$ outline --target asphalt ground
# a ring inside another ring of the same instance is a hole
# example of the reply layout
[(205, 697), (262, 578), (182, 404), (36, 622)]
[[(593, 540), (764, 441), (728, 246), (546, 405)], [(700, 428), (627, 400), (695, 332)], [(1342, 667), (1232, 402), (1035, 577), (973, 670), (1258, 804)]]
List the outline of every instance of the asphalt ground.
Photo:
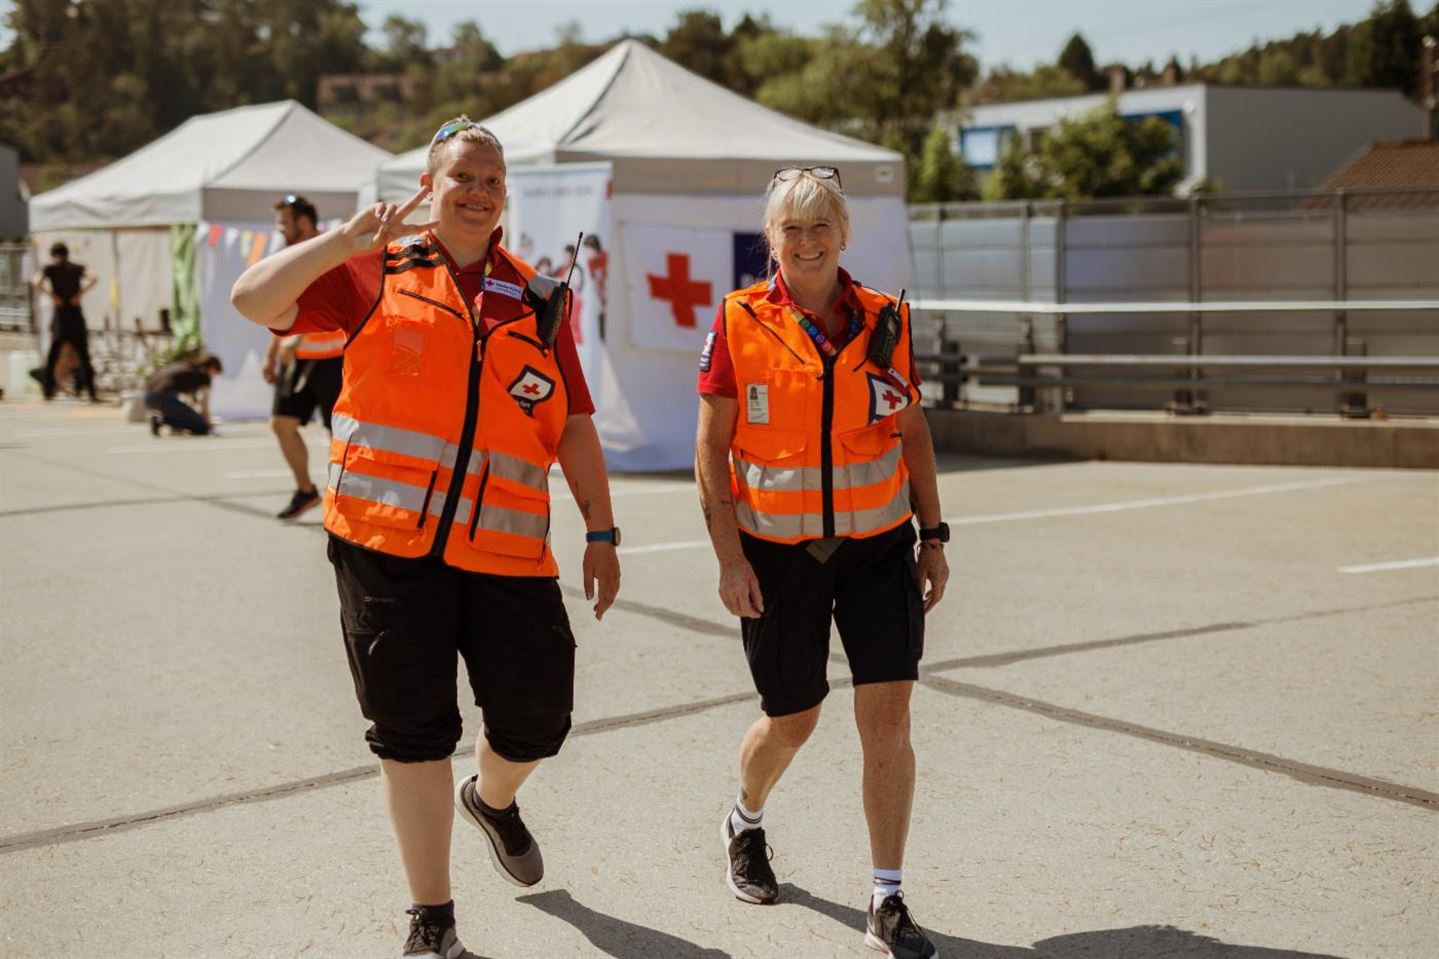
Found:
[[(1410, 471), (942, 459), (941, 494), (954, 534), (950, 593), (929, 618), (924, 672), (913, 702), (919, 779), (904, 882), (911, 907), (947, 959), (1431, 957), (1439, 953), (1439, 736), (1439, 474)], [(109, 407), (0, 403), (0, 954), (7, 956), (386, 956), (398, 953), (408, 903), (339, 638), (335, 593), (317, 513), (290, 527), (271, 518), (291, 493), (286, 471), (263, 424), (230, 424), (215, 438), (152, 437)], [(773, 795), (765, 817), (783, 900), (771, 908), (739, 904), (725, 888), (717, 824), (734, 796), (737, 743), (757, 712), (734, 622), (721, 607), (691, 479), (670, 475), (614, 478), (624, 578), (618, 607), (596, 624), (577, 588), (582, 525), (571, 503), (557, 502), (553, 533), (579, 646), (575, 734), (525, 787), (520, 803), (548, 861), (542, 885), (519, 891), (494, 874), (477, 833), (457, 824), (454, 871), (461, 938), (485, 957), (860, 957), (869, 872), (847, 669), (837, 654), (822, 725)], [(320, 477), (327, 441), (311, 427), (312, 474)], [(468, 708), (462, 771), (480, 723)]]

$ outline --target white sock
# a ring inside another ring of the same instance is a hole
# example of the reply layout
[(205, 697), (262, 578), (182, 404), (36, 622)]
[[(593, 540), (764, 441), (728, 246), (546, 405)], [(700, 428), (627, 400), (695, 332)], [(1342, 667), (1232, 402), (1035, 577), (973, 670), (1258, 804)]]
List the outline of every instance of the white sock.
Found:
[(763, 820), (763, 809), (752, 811), (746, 808), (741, 800), (737, 798), (733, 809), (730, 815), (731, 828), (735, 834), (761, 828)]
[(902, 892), (902, 869), (881, 869), (875, 868), (873, 872), (872, 908), (877, 909), (886, 897)]

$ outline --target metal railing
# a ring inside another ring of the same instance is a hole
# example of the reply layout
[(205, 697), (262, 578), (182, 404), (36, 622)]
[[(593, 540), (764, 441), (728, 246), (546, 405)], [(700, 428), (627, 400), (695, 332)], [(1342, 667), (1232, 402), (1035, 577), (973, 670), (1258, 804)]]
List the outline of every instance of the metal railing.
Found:
[[(1366, 356), (1366, 343), (1351, 339), (1343, 340), (1348, 352), (1336, 355), (1207, 355), (1202, 352), (1202, 326), (1197, 320), (1181, 354), (1079, 354), (1067, 352), (1065, 329), (1069, 314), (1186, 314), (1196, 318), (1208, 313), (1412, 312), (1432, 312), (1439, 320), (1439, 300), (1246, 301), (1189, 303), (1036, 303), (1019, 301), (923, 299), (912, 302), (913, 312), (939, 318), (938, 352), (916, 354), (928, 380), (941, 384), (933, 405), (945, 407), (969, 405), (967, 390), (974, 386), (1015, 387), (1014, 410), (1059, 413), (1074, 406), (1075, 389), (1096, 386), (1126, 390), (1160, 390), (1169, 396), (1164, 408), (1177, 413), (1205, 413), (1211, 409), (1211, 394), (1233, 388), (1320, 391), (1336, 397), (1335, 411), (1346, 417), (1364, 418), (1373, 412), (1369, 394), (1419, 393), (1439, 400), (1439, 356)], [(947, 336), (946, 313), (1010, 313), (1015, 319), (1020, 347), (1014, 355), (982, 356), (965, 353), (962, 341)], [(1042, 353), (1036, 348), (1035, 317), (1051, 318), (1055, 326), (1047, 338), (1059, 349)], [(1413, 412), (1439, 413), (1439, 405)]]

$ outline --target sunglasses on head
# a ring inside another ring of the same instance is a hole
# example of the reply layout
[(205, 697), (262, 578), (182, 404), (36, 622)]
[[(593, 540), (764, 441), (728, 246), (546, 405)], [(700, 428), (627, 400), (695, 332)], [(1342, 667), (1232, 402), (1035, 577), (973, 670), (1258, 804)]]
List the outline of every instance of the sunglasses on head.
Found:
[(444, 142), (462, 131), (469, 129), (477, 129), (493, 138), (494, 134), (481, 125), (468, 119), (461, 118), (449, 121), (441, 126), (432, 139), (431, 147)]
[(786, 182), (796, 179), (802, 175), (807, 174), (816, 179), (825, 180), (833, 179), (842, 192), (842, 182), (838, 168), (831, 166), (820, 166), (804, 167), (792, 166), (781, 168), (775, 171), (773, 179), (778, 182)]

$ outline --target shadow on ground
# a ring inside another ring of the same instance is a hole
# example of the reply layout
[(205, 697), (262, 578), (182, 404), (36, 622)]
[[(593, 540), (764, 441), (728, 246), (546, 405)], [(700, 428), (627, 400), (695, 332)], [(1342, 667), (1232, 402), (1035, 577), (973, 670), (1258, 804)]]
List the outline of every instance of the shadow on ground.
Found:
[[(918, 917), (943, 959), (1342, 959), (1333, 956), (1228, 944), (1172, 926), (1143, 926), (1069, 934), (1038, 941), (1030, 948), (994, 945), (942, 933)], [(848, 926), (861, 936), (865, 930), (865, 914), (862, 910), (817, 897), (800, 887), (785, 882), (781, 887), (780, 903), (808, 908)]]
[(599, 951), (617, 959), (733, 959), (728, 953), (718, 949), (705, 948), (681, 938), (648, 927), (622, 920), (594, 910), (575, 900), (567, 890), (561, 889), (533, 895), (521, 896), (517, 901), (533, 906), (575, 927)]
[[(1144, 926), (1070, 934), (1037, 941), (1032, 947), (1001, 946), (958, 937), (924, 926), (943, 959), (1339, 959), (1343, 957), (1229, 944), (1172, 926)], [(705, 948), (688, 940), (599, 912), (575, 900), (568, 891), (563, 889), (521, 897), (517, 899), (573, 926), (602, 954), (620, 959), (734, 959), (721, 949)], [(812, 910), (855, 930), (857, 947), (866, 928), (864, 911), (818, 897), (800, 887), (784, 882), (777, 908), (798, 907)]]

